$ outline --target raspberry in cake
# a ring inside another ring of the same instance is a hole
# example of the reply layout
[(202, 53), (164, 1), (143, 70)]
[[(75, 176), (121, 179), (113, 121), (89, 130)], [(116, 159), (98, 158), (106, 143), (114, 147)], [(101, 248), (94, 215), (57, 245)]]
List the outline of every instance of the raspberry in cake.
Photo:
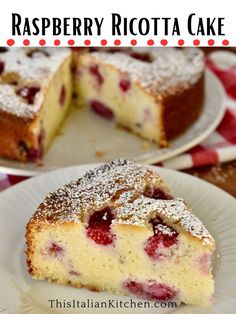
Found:
[(39, 161), (48, 148), (61, 124), (65, 117), (71, 102), (72, 89), (71, 58), (71, 53), (70, 49), (40, 48), (13, 48), (0, 50), (0, 139), (0, 156), (21, 160)]
[(180, 49), (172, 48), (154, 48), (146, 49), (136, 48), (132, 50), (101, 50), (88, 53), (80, 54), (77, 60), (77, 66), (79, 70), (75, 76), (75, 83), (80, 101), (101, 116), (108, 119), (113, 119), (121, 126), (142, 137), (155, 142), (162, 146), (166, 146), (169, 140), (184, 132), (199, 116), (202, 110), (204, 94), (204, 59), (203, 54), (199, 49), (187, 48)]
[(195, 48), (163, 48), (146, 50), (134, 49), (86, 49), (77, 51), (61, 48), (1, 48), (0, 55), (0, 156), (16, 159), (23, 161), (27, 160), (36, 161), (42, 158), (52, 141), (70, 106), (72, 96), (77, 103), (87, 107), (104, 118), (109, 119), (142, 137), (155, 142), (161, 146), (167, 146), (169, 140), (183, 133), (200, 115), (203, 103), (204, 93), (204, 62), (203, 53)]
[(42, 280), (46, 279), (59, 284), (67, 284), (77, 287), (85, 287), (99, 291), (107, 291), (152, 300), (158, 300), (165, 301), (174, 300), (188, 304), (199, 305), (207, 305), (211, 302), (214, 286), (210, 262), (215, 246), (214, 240), (202, 223), (194, 214), (182, 199), (174, 197), (168, 187), (157, 173), (150, 167), (136, 164), (131, 161), (121, 159), (100, 166), (86, 173), (80, 178), (49, 194), (41, 204), (27, 225), (26, 237), (27, 245), (27, 260), (29, 271), (33, 278)]

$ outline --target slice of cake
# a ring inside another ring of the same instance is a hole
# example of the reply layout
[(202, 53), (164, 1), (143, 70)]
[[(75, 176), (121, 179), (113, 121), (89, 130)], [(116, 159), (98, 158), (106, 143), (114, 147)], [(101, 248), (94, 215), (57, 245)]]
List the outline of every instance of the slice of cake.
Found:
[(0, 149), (0, 156), (7, 157), (24, 161), (27, 160), (35, 161), (40, 160), (44, 152), (49, 146), (59, 127), (65, 116), (70, 104), (72, 92), (71, 57), (71, 49), (39, 48), (1, 48), (0, 51)]
[(130, 161), (118, 160), (98, 167), (94, 170), (88, 171), (83, 177), (66, 185), (55, 192), (48, 195), (27, 224), (26, 238), (27, 242), (27, 260), (29, 271), (35, 279), (43, 279), (60, 284), (67, 284), (99, 291), (108, 291), (123, 295), (130, 295), (152, 300), (160, 300), (164, 301), (173, 300), (195, 305), (206, 305), (211, 302), (214, 285), (211, 273), (210, 259), (215, 247), (214, 240), (202, 223), (192, 212), (182, 199), (174, 198), (166, 185), (157, 173), (147, 166), (137, 165)]
[(143, 50), (139, 48), (134, 50), (110, 50), (78, 54), (78, 64), (75, 78), (77, 87), (77, 95), (81, 103), (85, 104), (98, 114), (108, 119), (114, 119), (117, 123), (144, 138), (157, 142), (162, 146), (166, 146), (169, 140), (184, 132), (199, 116), (202, 110), (204, 94), (204, 55), (199, 49), (189, 48), (180, 49), (172, 48), (152, 48)]

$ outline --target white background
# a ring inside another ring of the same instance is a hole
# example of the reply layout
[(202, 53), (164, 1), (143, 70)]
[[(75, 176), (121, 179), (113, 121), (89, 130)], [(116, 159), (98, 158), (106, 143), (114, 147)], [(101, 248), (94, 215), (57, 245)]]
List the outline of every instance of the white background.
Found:
[[(129, 46), (131, 39), (136, 39), (139, 46), (145, 46), (148, 39), (153, 39), (156, 45), (160, 45), (160, 39), (168, 39), (168, 45), (177, 46), (179, 39), (184, 39), (186, 46), (193, 46), (193, 39), (199, 39), (201, 46), (208, 46), (208, 39), (215, 39), (215, 46), (222, 46), (222, 39), (228, 39), (231, 46), (236, 46), (236, 11), (234, 1), (224, 0), (225, 1), (175, 0), (138, 0), (134, 1), (126, 0), (76, 0), (67, 0), (63, 1), (47, 0), (2, 0), (0, 10), (0, 46), (4, 46), (9, 38), (14, 38), (15, 42), (15, 46), (21, 46), (24, 39), (29, 39), (31, 45), (37, 46), (40, 39), (46, 39), (46, 46), (52, 46), (56, 38), (49, 35), (42, 37), (43, 36), (12, 37), (11, 32), (11, 13), (18, 13), (25, 17), (31, 18), (38, 17), (104, 17), (103, 28), (103, 34), (99, 37), (93, 36), (89, 38), (85, 37), (59, 36), (62, 45), (67, 45), (68, 39), (75, 39), (75, 45), (82, 46), (85, 39), (90, 39), (93, 46), (100, 45), (101, 39), (106, 39), (109, 46), (112, 46), (115, 38), (111, 36), (111, 13), (118, 13), (125, 17), (178, 17), (180, 22), (181, 30), (181, 37), (173, 36), (166, 37), (161, 35), (155, 37), (150, 35), (133, 37), (133, 36), (120, 37), (121, 41), (121, 46)], [(217, 36), (203, 37), (199, 36), (195, 37), (188, 34), (186, 24), (187, 18), (190, 13), (195, 13), (200, 17), (225, 17), (225, 24), (224, 28), (225, 36), (221, 37)]]

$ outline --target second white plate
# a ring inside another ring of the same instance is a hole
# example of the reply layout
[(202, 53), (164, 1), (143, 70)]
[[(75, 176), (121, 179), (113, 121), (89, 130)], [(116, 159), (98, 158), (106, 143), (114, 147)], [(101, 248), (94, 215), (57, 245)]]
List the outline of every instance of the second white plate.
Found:
[(86, 314), (99, 313), (103, 314), (130, 313), (150, 314), (155, 313), (196, 314), (227, 314), (235, 312), (236, 304), (236, 205), (235, 199), (216, 187), (189, 175), (167, 169), (154, 167), (162, 176), (169, 185), (174, 195), (183, 197), (197, 215), (204, 223), (216, 241), (216, 250), (213, 261), (215, 282), (214, 304), (206, 308), (182, 305), (176, 309), (145, 308), (141, 309), (129, 308), (110, 308), (97, 310), (91, 307), (81, 308), (50, 308), (49, 300), (69, 301), (73, 300), (101, 302), (108, 302), (112, 300), (129, 301), (131, 297), (122, 297), (104, 292), (100, 293), (92, 292), (88, 290), (50, 284), (45, 281), (38, 281), (31, 278), (27, 271), (24, 251), (25, 247), (25, 241), (24, 237), (26, 224), (38, 205), (48, 192), (55, 190), (64, 184), (83, 175), (85, 171), (96, 165), (87, 165), (63, 169), (30, 179), (11, 188), (0, 194), (0, 276), (1, 280), (0, 291), (0, 312), (7, 314), (77, 313)]
[(179, 154), (193, 147), (205, 139), (217, 126), (223, 117), (224, 111), (224, 90), (218, 79), (210, 72), (206, 70), (205, 91), (206, 97), (203, 112), (199, 119), (182, 135), (171, 142), (169, 147), (164, 149), (157, 148), (157, 145), (142, 139), (122, 129), (115, 126), (113, 122), (107, 121), (88, 111), (79, 109), (74, 111), (68, 118), (65, 123), (60, 135), (54, 141), (51, 147), (45, 156), (43, 162), (43, 166), (39, 167), (32, 163), (22, 163), (0, 158), (0, 171), (10, 174), (24, 175), (28, 176), (35, 175), (48, 171), (75, 165), (102, 162), (108, 161), (122, 157), (135, 159), (138, 163), (144, 163), (148, 164), (160, 162)]

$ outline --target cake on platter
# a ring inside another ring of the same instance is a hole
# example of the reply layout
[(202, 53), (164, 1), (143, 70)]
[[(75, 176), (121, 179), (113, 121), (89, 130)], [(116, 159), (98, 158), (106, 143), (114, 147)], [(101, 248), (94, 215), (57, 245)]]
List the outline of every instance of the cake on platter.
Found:
[(194, 305), (207, 305), (211, 303), (214, 290), (214, 282), (211, 272), (211, 257), (215, 248), (215, 241), (202, 223), (195, 215), (183, 199), (174, 197), (166, 184), (158, 174), (150, 167), (136, 164), (129, 160), (120, 159), (100, 166), (87, 172), (80, 178), (47, 195), (27, 224), (26, 230), (27, 256), (28, 269), (33, 278), (60, 284), (65, 284), (77, 287), (83, 287), (97, 291), (107, 291), (122, 295), (128, 295), (151, 300), (167, 301), (172, 300)]
[(82, 50), (78, 51), (65, 48), (0, 48), (0, 156), (23, 161), (40, 161), (47, 150), (65, 118), (73, 100), (79, 106), (85, 106), (107, 119), (113, 119), (115, 123), (148, 140), (156, 142), (160, 147), (166, 147), (171, 139), (183, 133), (200, 115), (204, 100), (204, 55), (198, 48), (171, 48), (131, 49)]

